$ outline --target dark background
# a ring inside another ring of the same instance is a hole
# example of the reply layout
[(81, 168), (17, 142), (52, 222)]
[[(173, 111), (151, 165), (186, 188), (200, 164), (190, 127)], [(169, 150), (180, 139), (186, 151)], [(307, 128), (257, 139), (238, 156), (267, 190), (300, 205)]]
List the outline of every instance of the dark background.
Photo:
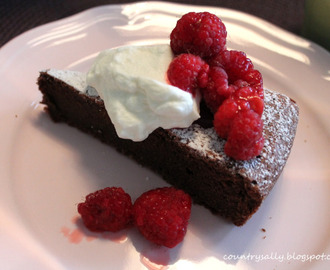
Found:
[[(137, 1), (92, 0), (0, 0), (0, 47), (16, 36), (28, 30), (40, 25), (66, 17), (95, 6), (110, 4), (120, 4), (133, 2)], [(274, 24), (291, 32), (300, 35), (302, 30), (304, 15), (304, 0), (207, 0), (203, 1), (193, 0), (188, 0), (184, 1), (166, 1), (169, 2), (174, 2), (186, 4), (212, 6), (229, 8), (241, 11), (254, 15)]]

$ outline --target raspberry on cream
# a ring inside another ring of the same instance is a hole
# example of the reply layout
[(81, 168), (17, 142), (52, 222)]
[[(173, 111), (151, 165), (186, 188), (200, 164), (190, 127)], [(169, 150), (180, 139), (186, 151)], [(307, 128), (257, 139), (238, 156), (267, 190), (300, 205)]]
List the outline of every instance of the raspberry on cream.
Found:
[(194, 97), (189, 93), (169, 84), (167, 81), (166, 73), (169, 65), (174, 57), (170, 46), (166, 44), (159, 45), (139, 46), (127, 46), (106, 50), (100, 53), (87, 75), (87, 84), (95, 88), (105, 104), (106, 109), (119, 137), (136, 141), (141, 141), (147, 138), (149, 134), (159, 127), (166, 129), (173, 128), (181, 128), (190, 126), (194, 121), (200, 117), (199, 112), (199, 93)]

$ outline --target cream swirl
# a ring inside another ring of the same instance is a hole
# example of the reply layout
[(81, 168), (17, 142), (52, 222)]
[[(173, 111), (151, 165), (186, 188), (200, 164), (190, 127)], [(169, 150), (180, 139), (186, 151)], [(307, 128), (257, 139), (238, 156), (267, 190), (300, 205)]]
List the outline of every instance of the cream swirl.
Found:
[(166, 129), (173, 128), (182, 128), (190, 126), (192, 122), (199, 118), (199, 93), (194, 98), (191, 94), (169, 84), (166, 75), (168, 67), (173, 58), (173, 56), (170, 46), (166, 44), (160, 45), (138, 46), (126, 46), (102, 51), (97, 58), (87, 75), (87, 84), (94, 87), (104, 102), (106, 109), (119, 137), (136, 141), (141, 141), (148, 137), (149, 134), (159, 127)]

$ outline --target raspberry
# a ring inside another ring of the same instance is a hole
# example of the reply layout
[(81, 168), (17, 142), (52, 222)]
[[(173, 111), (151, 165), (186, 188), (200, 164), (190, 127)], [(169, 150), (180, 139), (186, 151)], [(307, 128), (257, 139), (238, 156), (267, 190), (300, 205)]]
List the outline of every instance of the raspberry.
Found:
[(232, 123), (231, 127), (226, 144), (224, 150), (227, 155), (237, 160), (248, 160), (260, 154), (263, 147), (264, 141), (262, 134), (263, 127), (263, 123), (261, 118), (258, 114), (251, 110), (246, 110), (244, 111), (240, 111), (234, 119)]
[(125, 192), (122, 188), (112, 187), (108, 187), (101, 190), (99, 190), (86, 196), (85, 202), (79, 203), (77, 208), (86, 227), (90, 230), (96, 232), (108, 231), (115, 232), (125, 228), (129, 226), (132, 221), (132, 204), (130, 195)]
[(225, 69), (228, 74), (230, 82), (232, 83), (239, 79), (244, 79), (245, 74), (252, 69), (254, 69), (253, 63), (251, 61), (246, 55), (245, 53), (241, 51), (231, 50), (225, 50), (212, 59), (210, 65), (215, 66), (219, 66)]
[(151, 190), (142, 194), (135, 202), (133, 206), (133, 216), (135, 224), (144, 237), (153, 243), (171, 248), (180, 243), (183, 239), (186, 233), (191, 211), (191, 206), (192, 202), (190, 196), (183, 192), (172, 187), (165, 187)]
[(228, 86), (228, 77), (226, 72), (223, 68), (219, 67), (210, 67), (207, 86), (203, 90), (203, 97), (207, 105), (212, 112), (215, 113), (224, 100), (228, 98), (235, 90), (235, 88), (233, 87)]
[(220, 137), (226, 139), (231, 128), (232, 124), (233, 121), (238, 112), (238, 106), (236, 101), (232, 98), (227, 98), (229, 99), (225, 100), (219, 108), (217, 112), (215, 113), (213, 123), (215, 130)]
[(256, 113), (261, 117), (263, 110), (264, 103), (262, 99), (257, 95), (256, 90), (250, 87), (242, 87), (234, 92), (234, 93), (221, 104), (214, 116), (214, 122), (213, 120), (214, 127), (218, 135), (223, 138), (226, 139), (236, 116), (240, 111), (252, 111)]
[[(259, 111), (261, 108), (263, 111), (263, 101), (260, 103), (258, 97), (263, 100), (263, 86), (262, 77), (259, 71), (255, 70), (251, 61), (244, 52), (236, 51), (231, 51), (225, 50), (214, 58), (208, 62), (210, 63), (209, 80), (207, 86), (203, 91), (203, 96), (207, 105), (214, 114), (225, 99), (236, 92), (240, 89), (250, 87), (254, 93), (249, 95), (249, 104), (252, 104), (252, 96), (255, 97), (255, 103), (252, 107)], [(237, 95), (239, 95), (242, 101), (243, 96), (240, 94), (235, 94), (235, 99), (238, 100)], [(247, 98), (246, 94), (243, 98)]]
[(236, 102), (238, 106), (239, 110), (243, 111), (244, 110), (251, 110), (255, 112), (260, 116), (262, 115), (264, 106), (264, 101), (260, 97), (255, 89), (251, 87), (242, 87), (235, 91), (232, 97)]
[(255, 70), (253, 64), (244, 52), (232, 50), (225, 50), (219, 54), (210, 61), (210, 66), (216, 66), (221, 67), (227, 72), (229, 85), (230, 83), (238, 88), (248, 86), (253, 87), (257, 92), (257, 94), (263, 99), (263, 81), (261, 73), (257, 70)]
[(194, 54), (206, 59), (207, 58), (213, 57), (225, 49), (227, 33), (226, 28), (220, 18), (213, 14), (206, 12), (194, 13), (196, 12), (191, 12), (182, 16), (177, 22), (176, 27), (172, 31), (170, 35), (170, 44), (172, 49), (175, 54), (188, 53)]
[(263, 83), (263, 79), (261, 73), (257, 70), (253, 69), (246, 75), (246, 79), (250, 86), (254, 88), (257, 92), (258, 96), (263, 99), (264, 98)]
[(208, 79), (208, 74), (209, 68), (208, 64), (204, 61), (198, 56), (191, 54), (181, 54), (173, 59), (169, 66), (167, 73), (168, 80), (171, 84), (195, 95), (196, 91), (201, 87), (205, 87)]

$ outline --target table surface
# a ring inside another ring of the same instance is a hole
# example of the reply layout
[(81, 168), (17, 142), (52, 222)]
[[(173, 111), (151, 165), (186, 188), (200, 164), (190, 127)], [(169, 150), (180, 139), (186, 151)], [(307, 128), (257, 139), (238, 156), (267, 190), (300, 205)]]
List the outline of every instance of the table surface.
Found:
[[(99, 5), (131, 3), (138, 1), (112, 0), (72, 0), (68, 1), (62, 0), (0, 0), (0, 47), (15, 37), (24, 32), (40, 25), (60, 19)], [(170, 1), (174, 2), (186, 4), (210, 6), (230, 8), (248, 13), (254, 15), (274, 24), (293, 33), (300, 35), (303, 23), (304, 11), (304, 0), (236, 0), (185, 0), (183, 1)]]

